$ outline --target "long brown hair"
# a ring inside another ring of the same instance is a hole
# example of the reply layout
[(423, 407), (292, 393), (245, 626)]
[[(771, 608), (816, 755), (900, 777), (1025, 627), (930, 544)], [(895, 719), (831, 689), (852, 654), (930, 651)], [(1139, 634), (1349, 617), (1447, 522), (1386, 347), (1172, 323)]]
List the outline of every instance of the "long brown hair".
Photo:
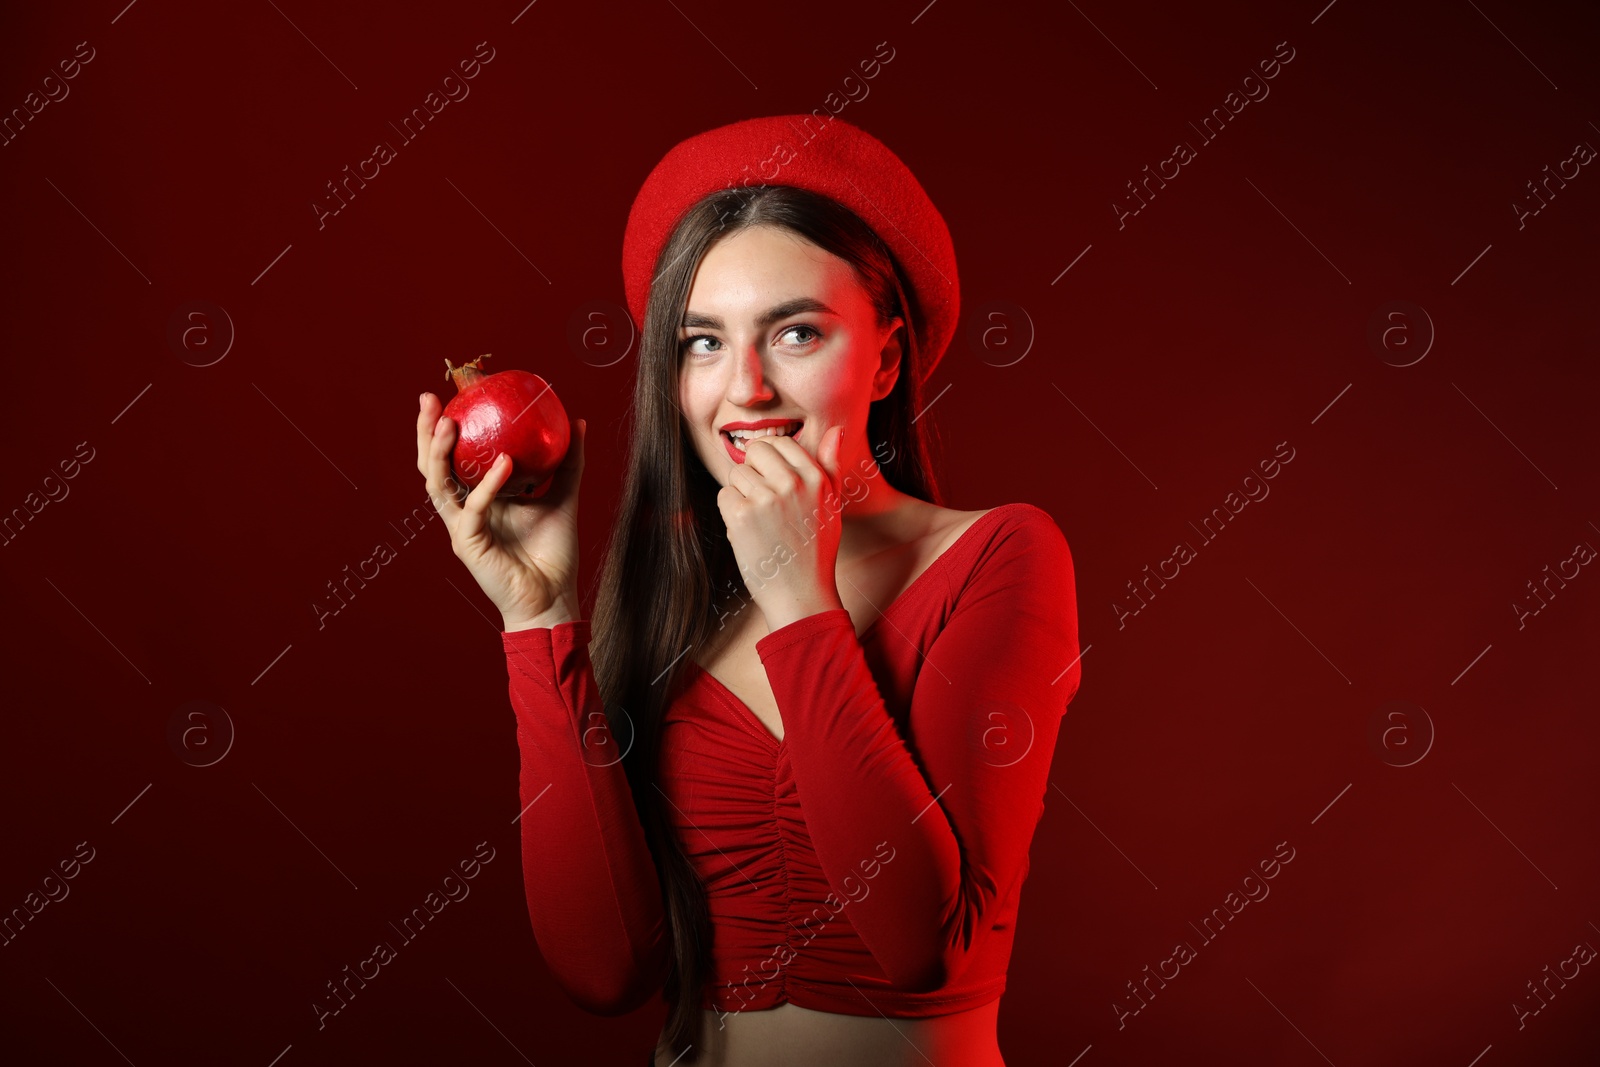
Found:
[(915, 418), (923, 406), (917, 347), (924, 321), (903, 271), (884, 242), (858, 215), (825, 195), (789, 186), (768, 185), (711, 193), (686, 211), (659, 255), (641, 330), (638, 367), (629, 417), (632, 424), (626, 472), (593, 614), (591, 658), (614, 737), (633, 736), (623, 764), (661, 881), (671, 945), (671, 964), (663, 992), (670, 1006), (665, 1033), (675, 1055), (699, 1044), (700, 1002), (709, 973), (710, 923), (704, 887), (671, 830), (667, 796), (656, 783), (661, 720), (685, 673), (684, 659), (722, 626), (722, 617), (749, 599), (715, 498), (720, 486), (697, 455), (677, 399), (681, 356), (679, 333), (694, 275), (703, 257), (718, 241), (753, 225), (783, 227), (853, 265), (877, 313), (880, 328), (899, 315), (906, 323), (899, 376), (890, 393), (870, 405), (867, 435), (882, 474), (898, 491), (941, 505), (932, 453), (938, 442), (929, 418)]

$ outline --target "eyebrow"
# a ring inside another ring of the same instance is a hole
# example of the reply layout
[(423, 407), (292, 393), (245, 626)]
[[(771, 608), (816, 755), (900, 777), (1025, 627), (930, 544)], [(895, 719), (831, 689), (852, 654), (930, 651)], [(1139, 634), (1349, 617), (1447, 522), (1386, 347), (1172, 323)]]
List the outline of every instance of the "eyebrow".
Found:
[[(811, 297), (799, 297), (774, 306), (757, 317), (757, 326), (764, 329), (785, 318), (795, 315), (810, 312), (824, 313), (837, 316), (837, 312), (821, 302)], [(689, 311), (684, 315), (683, 328), (705, 328), (721, 330), (725, 327), (720, 318)]]

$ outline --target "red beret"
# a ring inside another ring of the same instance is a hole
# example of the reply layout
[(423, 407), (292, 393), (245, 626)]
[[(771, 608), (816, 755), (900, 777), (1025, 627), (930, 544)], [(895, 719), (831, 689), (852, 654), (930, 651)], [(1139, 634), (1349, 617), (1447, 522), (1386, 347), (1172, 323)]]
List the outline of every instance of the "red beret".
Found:
[(661, 249), (685, 210), (709, 193), (733, 186), (788, 185), (825, 194), (857, 213), (888, 245), (915, 292), (922, 319), (913, 321), (918, 341), (921, 379), (926, 381), (951, 341), (959, 313), (959, 284), (952, 241), (946, 223), (908, 167), (877, 138), (836, 117), (819, 128), (814, 114), (752, 118), (698, 134), (675, 145), (648, 175), (630, 210), (623, 242), (623, 269), (627, 304), (636, 324), (642, 327), (651, 281)]

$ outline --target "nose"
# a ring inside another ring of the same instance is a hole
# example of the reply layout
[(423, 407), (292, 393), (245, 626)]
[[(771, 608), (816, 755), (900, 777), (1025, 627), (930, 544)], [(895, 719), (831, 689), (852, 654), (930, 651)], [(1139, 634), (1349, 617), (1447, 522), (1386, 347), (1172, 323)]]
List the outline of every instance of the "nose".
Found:
[(728, 388), (728, 399), (733, 406), (747, 408), (771, 399), (774, 395), (764, 373), (759, 345), (749, 344), (731, 361), (733, 365)]

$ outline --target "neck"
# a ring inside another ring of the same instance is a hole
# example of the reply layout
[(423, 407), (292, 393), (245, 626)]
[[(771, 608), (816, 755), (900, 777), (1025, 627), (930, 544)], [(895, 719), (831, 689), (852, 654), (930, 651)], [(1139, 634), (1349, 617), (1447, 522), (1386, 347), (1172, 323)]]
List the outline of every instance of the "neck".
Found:
[(908, 540), (903, 521), (920, 501), (898, 490), (879, 472), (868, 484), (869, 490), (857, 499), (844, 498), (838, 561), (842, 566)]

